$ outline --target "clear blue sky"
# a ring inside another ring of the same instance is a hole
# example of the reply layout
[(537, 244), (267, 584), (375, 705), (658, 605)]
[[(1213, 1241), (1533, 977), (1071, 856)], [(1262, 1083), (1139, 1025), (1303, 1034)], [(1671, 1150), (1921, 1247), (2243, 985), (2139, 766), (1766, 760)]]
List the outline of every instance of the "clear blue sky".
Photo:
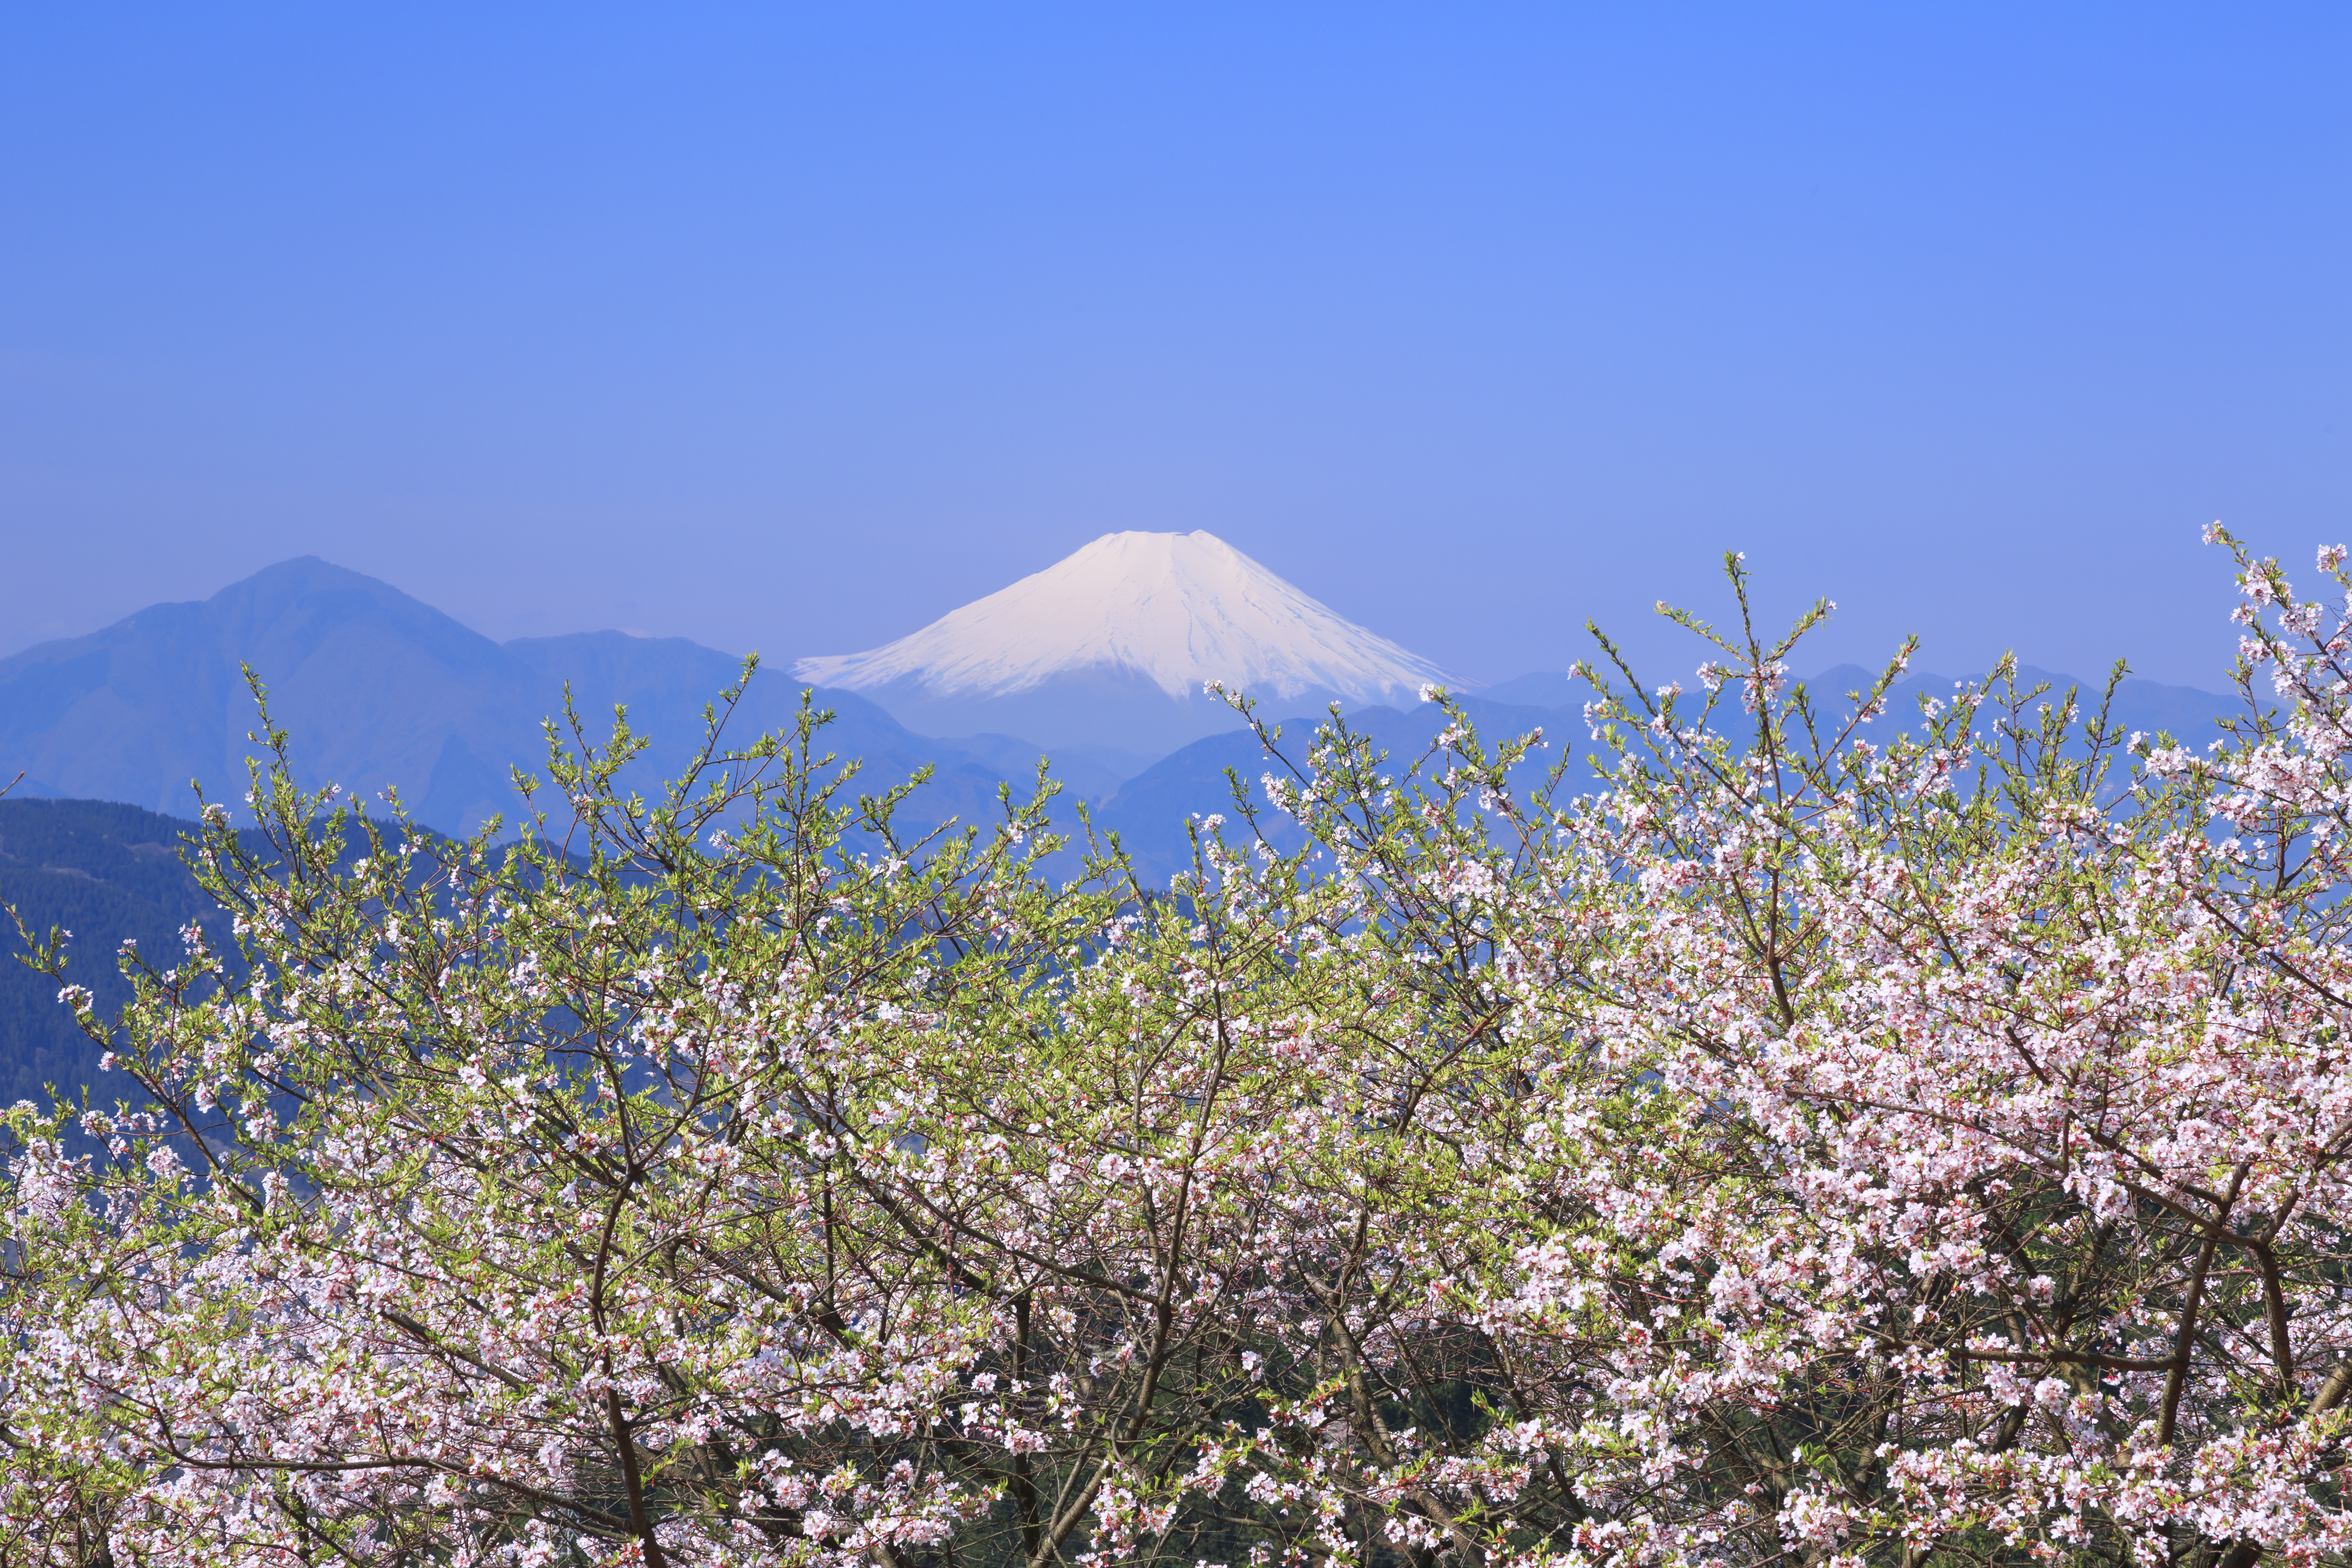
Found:
[(1348, 614), (1475, 679), (1564, 665), (1591, 614), (1659, 650), (1645, 606), (1662, 594), (1711, 603), (1714, 557), (1744, 547), (1781, 605), (1826, 592), (1843, 614), (1812, 663), (1874, 655), (1906, 628), (1927, 636), (1928, 668), (1972, 668), (2003, 647), (2085, 674), (2120, 652), (2155, 678), (2211, 685), (2229, 642), (2223, 563), (2194, 541), (2215, 516), (2297, 562), (2352, 524), (2352, 7), (1971, 5), (712, 7), (10, 6), (0, 31), (0, 653), (312, 552), (384, 577), (496, 637), (616, 626), (788, 657), (882, 642), (1114, 528), (1211, 529)]

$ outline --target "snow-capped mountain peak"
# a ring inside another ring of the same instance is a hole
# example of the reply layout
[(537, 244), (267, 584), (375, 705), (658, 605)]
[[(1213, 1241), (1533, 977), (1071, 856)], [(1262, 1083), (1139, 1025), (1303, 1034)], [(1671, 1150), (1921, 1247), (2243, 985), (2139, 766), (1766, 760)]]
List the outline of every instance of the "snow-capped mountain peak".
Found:
[(1430, 662), (1344, 618), (1217, 537), (1199, 531), (1188, 533), (1119, 532), (1104, 535), (1052, 566), (966, 605), (905, 637), (866, 652), (801, 659), (794, 674), (810, 683), (855, 689), (912, 686), (945, 697), (999, 698), (1027, 692), (1067, 676), (1141, 677), (1179, 701), (1195, 696), (1211, 679), (1269, 698), (1326, 690), (1354, 700), (1391, 700), (1446, 678)]

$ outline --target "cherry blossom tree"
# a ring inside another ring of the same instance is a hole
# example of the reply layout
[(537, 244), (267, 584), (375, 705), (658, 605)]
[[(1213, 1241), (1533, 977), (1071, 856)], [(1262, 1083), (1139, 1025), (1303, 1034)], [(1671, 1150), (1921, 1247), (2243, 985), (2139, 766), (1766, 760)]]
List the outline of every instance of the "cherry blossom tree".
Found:
[[(1598, 787), (1563, 763), (1527, 788), (1542, 736), (1488, 744), (1460, 712), (1424, 757), (1384, 759), (1339, 716), (1197, 837), (1174, 889), (1144, 888), (1108, 839), (1068, 886), (1049, 881), (1051, 784), (988, 824), (913, 843), (821, 748), (821, 721), (729, 751), (721, 702), (704, 751), (662, 799), (625, 798), (613, 780), (644, 742), (558, 734), (530, 835), (451, 844), (293, 789), (277, 731), (247, 835), (210, 811), (194, 864), (235, 919), (237, 951), (131, 966), (138, 997), (114, 1020), (65, 989), (133, 1089), (116, 1102), (9, 1112), (0, 1423), (8, 1553), (54, 1563), (2332, 1563), (2352, 1549), (2339, 1484), (2352, 1363), (2342, 1229), (2352, 1087), (2342, 1064), (2351, 584), (2339, 550), (2320, 558), (2343, 608), (2298, 604), (2282, 571), (2221, 535), (2241, 570), (2244, 719), (2210, 749), (2116, 731), (2101, 701), (2023, 686), (2007, 666), (1873, 742), (1907, 652), (1849, 703), (1788, 680), (1789, 656), (1827, 606), (1769, 642), (1748, 623), (1717, 633), (1695, 689), (1643, 688), (1605, 644), (1591, 719)], [(1304, 826), (1306, 852), (1270, 848), (1265, 813)]]
[[(1722, 637), (1698, 697), (1621, 683), (1591, 713), (1613, 762), (1607, 792), (1549, 818), (1557, 844), (1507, 868), (1459, 835), (1409, 879), (1489, 933), (1525, 1030), (1556, 1044), (1534, 1077), (1522, 1141), (1497, 1149), (1512, 1219), (1475, 1207), (1431, 1295), (1494, 1344), (1483, 1434), (1422, 1473), (1470, 1477), (1443, 1496), (1490, 1523), (1487, 1552), (1626, 1561), (2337, 1561), (2351, 1535), (2338, 1490), (2352, 1352), (2343, 1303), (2348, 1083), (2341, 1062), (2346, 612), (2294, 605), (2277, 566), (2241, 558), (2249, 721), (2212, 754), (2131, 735), (2000, 673), (1927, 711), (1922, 737), (1879, 749), (1857, 738), (1903, 668), (1901, 659), (1834, 725), (1784, 677), (1791, 639)], [(1566, 1477), (1557, 1514), (1511, 1493), (1537, 1454)], [(1709, 727), (1727, 700), (1753, 741), (1735, 748)], [(1502, 795), (1499, 769), (1486, 775), (1492, 806), (1536, 830)], [(2342, 552), (2320, 559), (2342, 594)]]

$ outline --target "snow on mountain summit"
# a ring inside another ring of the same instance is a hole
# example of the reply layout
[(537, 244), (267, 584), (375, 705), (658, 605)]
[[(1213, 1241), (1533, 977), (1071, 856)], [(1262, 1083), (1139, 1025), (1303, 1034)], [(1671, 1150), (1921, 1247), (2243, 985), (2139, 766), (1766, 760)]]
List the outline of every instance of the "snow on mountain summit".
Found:
[(1432, 663), (1344, 618), (1215, 536), (1198, 531), (1190, 533), (1117, 532), (1100, 537), (1055, 564), (964, 606), (908, 637), (866, 652), (801, 659), (794, 675), (814, 684), (860, 690), (905, 684), (946, 696), (1005, 697), (1033, 690), (1061, 677), (1102, 672), (1139, 676), (1179, 701), (1195, 695), (1213, 678), (1258, 695), (1285, 698), (1319, 689), (1360, 701), (1391, 698), (1446, 679)]

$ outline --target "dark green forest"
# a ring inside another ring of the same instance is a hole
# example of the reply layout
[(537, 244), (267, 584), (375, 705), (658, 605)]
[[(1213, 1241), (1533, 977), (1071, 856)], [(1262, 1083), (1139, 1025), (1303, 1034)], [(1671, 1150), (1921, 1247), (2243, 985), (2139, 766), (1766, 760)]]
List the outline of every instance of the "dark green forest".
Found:
[[(35, 933), (68, 930), (69, 978), (91, 989), (104, 1016), (130, 999), (115, 957), (123, 940), (130, 939), (159, 967), (169, 967), (182, 951), (181, 930), (192, 921), (203, 922), (226, 942), (226, 915), (204, 894), (181, 858), (182, 837), (196, 825), (127, 805), (92, 800), (0, 800), (0, 899)], [(58, 984), (21, 962), (27, 950), (15, 921), (0, 916), (0, 1105), (27, 1100), (42, 1104), (51, 1087), (73, 1094), (85, 1085), (104, 1093), (98, 1052), (57, 998)]]

